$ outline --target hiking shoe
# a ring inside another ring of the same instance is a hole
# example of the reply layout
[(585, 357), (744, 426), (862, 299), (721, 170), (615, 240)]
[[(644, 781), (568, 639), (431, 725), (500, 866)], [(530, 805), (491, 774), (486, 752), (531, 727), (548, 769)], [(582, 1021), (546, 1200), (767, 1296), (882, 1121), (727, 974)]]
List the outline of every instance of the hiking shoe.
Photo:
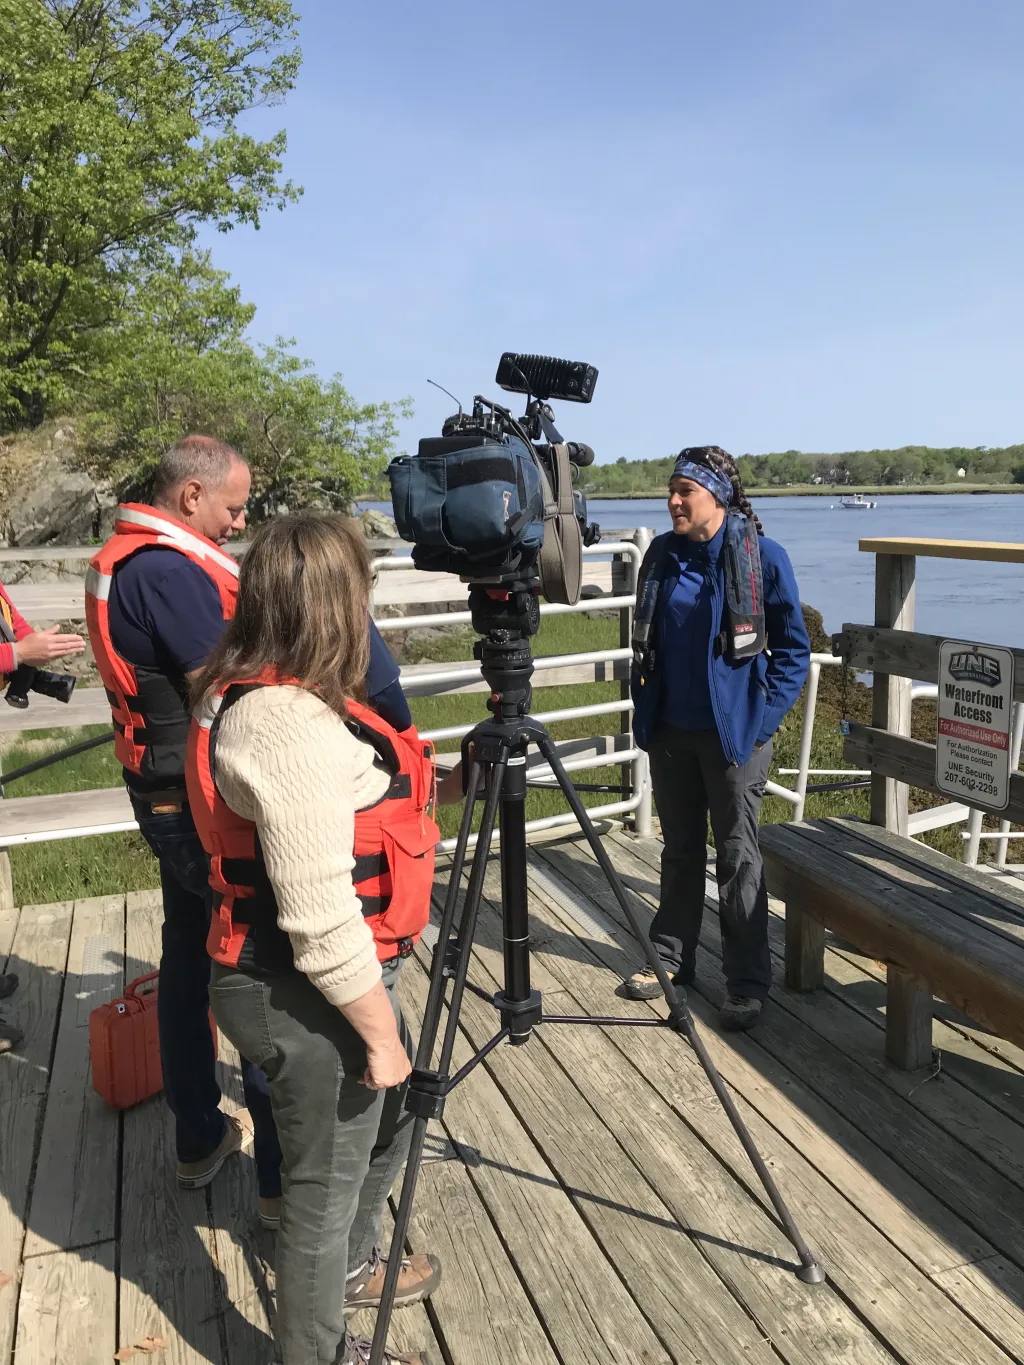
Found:
[[(400, 1307), (420, 1302), (436, 1289), (441, 1279), (440, 1261), (433, 1255), (418, 1254), (403, 1258), (393, 1306)], [(382, 1297), (388, 1260), (375, 1249), (366, 1265), (346, 1280), (345, 1305), (347, 1310), (357, 1311), (361, 1309), (378, 1307)]]
[(0, 974), (0, 1000), (8, 999), (17, 990), (19, 983), (19, 978), (15, 973), (8, 974)]
[(663, 994), (662, 988), (654, 971), (649, 967), (643, 967), (624, 982), (624, 994), (631, 999), (642, 1000), (657, 998)]
[(258, 1220), (263, 1227), (276, 1232), (280, 1224), (281, 1196), (277, 1197), (259, 1197), (257, 1212)]
[[(368, 1339), (348, 1337), (337, 1360), (337, 1365), (364, 1365), (369, 1361), (372, 1342)], [(398, 1352), (386, 1347), (384, 1355), (384, 1365), (430, 1365), (429, 1358), (424, 1351), (416, 1351), (409, 1353)]]
[(218, 1147), (206, 1158), (198, 1162), (177, 1162), (176, 1175), (179, 1186), (186, 1189), (200, 1189), (210, 1184), (230, 1156), (251, 1148), (253, 1141), (253, 1127), (251, 1117), (246, 1109), (241, 1109), (234, 1114), (226, 1116), (226, 1131)]
[(719, 1020), (723, 1029), (730, 1031), (745, 1031), (750, 1029), (757, 1021), (762, 1011), (763, 1002), (759, 999), (729, 994), (719, 1013)]
[(7, 1022), (0, 1019), (0, 1054), (13, 1051), (20, 1045), (24, 1037), (23, 1031)]

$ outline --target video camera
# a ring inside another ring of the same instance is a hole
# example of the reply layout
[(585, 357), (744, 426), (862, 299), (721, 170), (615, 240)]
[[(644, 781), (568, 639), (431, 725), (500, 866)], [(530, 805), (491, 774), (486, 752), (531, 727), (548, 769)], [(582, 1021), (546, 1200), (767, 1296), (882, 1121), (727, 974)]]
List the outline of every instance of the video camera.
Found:
[(37, 668), (23, 663), (11, 675), (5, 698), (8, 704), (18, 709), (27, 709), (29, 705), (28, 692), (33, 691), (67, 704), (70, 700), (77, 681), (75, 674), (59, 673)]
[(520, 420), (499, 404), (476, 395), (471, 413), (460, 411), (443, 423), (441, 436), (420, 439), (417, 456), (396, 458), (388, 468), (395, 518), (401, 537), (414, 543), (412, 558), (417, 569), (451, 572), (470, 584), (539, 591), (548, 601), (573, 604), (579, 599), (582, 581), (582, 548), (599, 540), (600, 527), (587, 523), (586, 497), (574, 485), (579, 468), (593, 463), (594, 451), (584, 443), (565, 442), (555, 426), (550, 400), (590, 403), (598, 374), (593, 366), (546, 357), (505, 352), (499, 362), (495, 382), (504, 390), (527, 395), (526, 411)]

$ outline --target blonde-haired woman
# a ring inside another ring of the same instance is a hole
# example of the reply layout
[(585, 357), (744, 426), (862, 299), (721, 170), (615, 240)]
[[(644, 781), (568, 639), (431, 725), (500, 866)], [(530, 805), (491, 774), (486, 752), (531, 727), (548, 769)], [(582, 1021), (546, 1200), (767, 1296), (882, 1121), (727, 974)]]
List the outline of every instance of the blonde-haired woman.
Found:
[[(346, 1312), (379, 1304), (385, 1266), (376, 1249), (384, 1203), (405, 1156), (410, 1129), (402, 1113), (411, 1044), (393, 992), (400, 966), (427, 922), (437, 828), (430, 816), (434, 765), (413, 728), (399, 733), (361, 701), (369, 644), (366, 625), (372, 572), (360, 527), (341, 516), (306, 514), (276, 519), (258, 531), (242, 563), (236, 615), (198, 681), (188, 764), (190, 803), (212, 866), (211, 1003), (222, 1032), (267, 1076), (283, 1155), (281, 1209), (260, 1207), (263, 1222), (279, 1222), (276, 1260), (279, 1340), (284, 1365), (335, 1365), (366, 1360), (369, 1344), (346, 1335)], [(439, 1265), (422, 1254), (403, 1262), (398, 1302), (418, 1302), (438, 1284)], [(461, 777), (455, 774), (437, 791), (440, 799), (459, 799)], [(388, 1361), (421, 1365), (422, 1356), (390, 1353)]]

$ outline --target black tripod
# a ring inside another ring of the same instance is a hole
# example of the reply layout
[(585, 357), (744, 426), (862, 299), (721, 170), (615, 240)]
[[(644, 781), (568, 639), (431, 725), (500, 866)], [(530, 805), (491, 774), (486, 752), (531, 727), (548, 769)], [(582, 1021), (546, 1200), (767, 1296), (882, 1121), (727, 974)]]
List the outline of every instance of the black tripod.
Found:
[[(434, 954), (422, 1029), (405, 1106), (415, 1121), (369, 1365), (382, 1365), (404, 1245), (407, 1237), (429, 1120), (442, 1117), (447, 1094), (502, 1042), (524, 1045), (537, 1024), (667, 1026), (684, 1036), (696, 1054), (800, 1259), (796, 1277), (807, 1283), (821, 1283), (826, 1275), (801, 1235), (696, 1029), (681, 987), (674, 986), (641, 923), (544, 726), (528, 715), (533, 667), (530, 640), (540, 620), (535, 583), (520, 581), (499, 589), (475, 585), (469, 592), (474, 628), (486, 637), (474, 646), (484, 678), (492, 687), (491, 719), (478, 724), (462, 744), (467, 794)], [(557, 1016), (544, 1014), (540, 993), (531, 987), (530, 970), (525, 815), (527, 749), (533, 743), (553, 772), (662, 988), (669, 1010), (669, 1019)], [(469, 982), (467, 976), (495, 820), (499, 812), (504, 988), (494, 996)], [(463, 995), (466, 989), (495, 1005), (502, 1027), (457, 1073), (449, 1075)], [(481, 776), (484, 780), (483, 814), (460, 923), (454, 936), (458, 894)], [(431, 1067), (449, 980), (453, 984), (438, 1064)]]

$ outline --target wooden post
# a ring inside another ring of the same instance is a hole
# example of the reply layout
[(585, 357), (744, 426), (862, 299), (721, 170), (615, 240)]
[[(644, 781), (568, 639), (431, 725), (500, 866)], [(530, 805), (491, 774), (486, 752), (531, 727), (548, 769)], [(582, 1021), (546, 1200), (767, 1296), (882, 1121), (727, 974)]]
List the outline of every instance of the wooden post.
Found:
[(825, 927), (804, 909), (800, 905), (796, 896), (789, 896), (786, 902), (785, 931), (785, 978), (787, 987), (799, 991), (810, 991), (821, 988), (824, 984), (824, 965)]
[(916, 1070), (930, 1065), (932, 1058), (932, 996), (927, 986), (921, 979), (890, 965), (887, 970), (886, 1055), (891, 1062), (906, 1070)]
[[(876, 555), (875, 626), (912, 631), (914, 622), (916, 558), (910, 555), (880, 554)], [(897, 734), (909, 735), (911, 731), (911, 680), (874, 672), (872, 691), (872, 725)], [(889, 778), (876, 776), (871, 779), (870, 821), (908, 838), (909, 831), (908, 786)]]

